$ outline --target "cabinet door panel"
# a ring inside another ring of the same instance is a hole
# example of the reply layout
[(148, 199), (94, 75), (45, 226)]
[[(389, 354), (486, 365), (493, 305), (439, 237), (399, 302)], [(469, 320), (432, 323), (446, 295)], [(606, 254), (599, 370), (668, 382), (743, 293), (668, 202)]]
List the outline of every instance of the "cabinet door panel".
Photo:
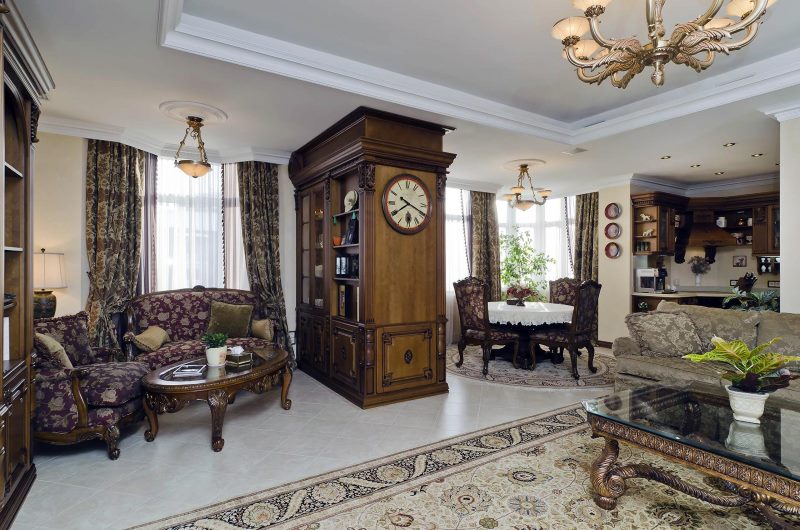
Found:
[(391, 391), (430, 384), (435, 376), (435, 350), (433, 342), (433, 324), (421, 324), (419, 325), (400, 326), (389, 328), (383, 328), (379, 345), (378, 366), (379, 370), (378, 391), (383, 392)]
[(23, 384), (16, 388), (12, 393), (8, 403), (9, 409), (6, 418), (6, 461), (7, 477), (12, 477), (19, 473), (25, 465), (27, 457), (27, 449), (25, 446), (25, 433), (27, 422), (25, 411), (25, 404), (27, 389), (27, 385)]
[(347, 326), (334, 322), (332, 330), (331, 349), (332, 375), (334, 379), (356, 390), (360, 389), (360, 350), (358, 342), (358, 328), (353, 326)]
[(311, 353), (313, 365), (319, 370), (323, 372), (327, 372), (327, 365), (325, 351), (326, 340), (325, 339), (325, 317), (316, 317), (311, 320), (311, 335), (310, 340), (312, 344), (311, 349)]

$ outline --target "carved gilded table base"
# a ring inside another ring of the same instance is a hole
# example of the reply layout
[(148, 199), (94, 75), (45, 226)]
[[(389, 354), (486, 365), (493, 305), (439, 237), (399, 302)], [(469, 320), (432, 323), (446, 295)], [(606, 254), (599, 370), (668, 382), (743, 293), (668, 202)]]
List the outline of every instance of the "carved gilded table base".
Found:
[[(753, 506), (775, 529), (798, 529), (798, 525), (782, 518), (778, 513), (800, 517), (800, 484), (788, 478), (759, 469), (665, 438), (594, 416), (590, 417), (594, 437), (604, 437), (605, 445), (599, 457), (594, 461), (591, 471), (591, 480), (595, 503), (603, 509), (610, 510), (616, 508), (618, 500), (626, 491), (628, 479), (642, 478), (654, 481), (703, 501), (720, 506), (729, 507)], [(705, 490), (687, 482), (672, 473), (648, 464), (616, 465), (620, 440), (690, 467), (718, 479), (727, 492)]]

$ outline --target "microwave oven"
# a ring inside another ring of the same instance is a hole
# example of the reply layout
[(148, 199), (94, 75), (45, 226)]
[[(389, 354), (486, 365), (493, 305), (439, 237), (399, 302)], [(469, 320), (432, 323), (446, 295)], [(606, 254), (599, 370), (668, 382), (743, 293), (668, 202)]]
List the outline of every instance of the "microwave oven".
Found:
[(636, 275), (635, 279), (636, 283), (635, 288), (636, 292), (655, 292), (657, 289), (657, 285), (659, 277), (659, 270), (656, 268), (641, 268), (636, 270)]

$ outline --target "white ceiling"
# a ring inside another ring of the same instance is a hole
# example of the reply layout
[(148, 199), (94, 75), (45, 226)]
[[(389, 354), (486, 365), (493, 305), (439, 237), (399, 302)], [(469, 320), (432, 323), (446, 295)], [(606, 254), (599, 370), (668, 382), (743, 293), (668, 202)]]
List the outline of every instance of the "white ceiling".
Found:
[[(778, 155), (778, 124), (762, 111), (800, 103), (800, 87), (782, 72), (759, 75), (782, 83), (755, 83), (739, 95), (696, 97), (686, 103), (678, 97), (701, 88), (720, 93), (713, 76), (748, 67), (772, 54), (800, 47), (797, 37), (788, 34), (790, 20), (800, 17), (798, 2), (779, 1), (756, 42), (743, 52), (719, 59), (709, 72), (700, 75), (675, 64), (667, 68), (667, 86), (673, 93), (663, 93), (651, 85), (647, 74), (634, 81), (628, 90), (583, 85), (560, 57), (560, 46), (548, 34), (553, 21), (574, 11), (569, 0), (503, 0), (498, 2), (346, 0), (295, 0), (288, 2), (182, 0), (26, 0), (18, 5), (57, 84), (44, 107), (43, 130), (120, 140), (166, 152), (182, 136), (183, 126), (158, 112), (158, 105), (165, 100), (195, 100), (221, 107), (229, 116), (227, 123), (206, 126), (203, 137), (216, 159), (239, 160), (249, 157), (278, 161), (357, 106), (365, 105), (454, 126), (457, 130), (445, 138), (446, 149), (459, 154), (450, 176), (457, 180), (507, 184), (514, 176), (501, 168), (504, 161), (519, 158), (545, 158), (549, 163), (537, 173), (537, 180), (557, 193), (584, 191), (624, 174), (645, 174), (688, 182), (700, 182), (775, 172)], [(244, 53), (250, 42), (225, 43), (239, 28), (361, 62), (485, 99), (483, 109), (502, 109), (503, 121), (461, 105), (458, 113), (392, 97), (380, 91), (347, 91), (323, 80), (319, 70), (310, 82), (265, 71), (281, 71), (259, 53)], [(644, 25), (633, 24), (644, 9), (641, 0), (616, 0), (609, 8), (608, 31), (642, 34)], [(573, 141), (567, 122), (584, 119), (598, 112), (612, 113), (629, 108), (614, 119), (627, 126)], [(228, 25), (233, 33), (220, 36), (208, 30), (201, 40), (175, 40), (171, 46), (161, 45), (168, 16), (162, 9), (179, 9), (177, 38), (207, 26), (189, 27), (188, 21)], [(554, 136), (508, 125), (516, 114), (545, 115), (537, 124), (566, 130)], [(667, 4), (667, 13), (687, 18), (703, 10), (708, 0), (686, 0)], [(668, 98), (671, 111), (649, 113), (645, 121), (637, 121), (655, 94), (662, 105)], [(573, 158), (561, 153), (577, 143), (589, 151)], [(234, 64), (226, 53), (232, 49), (241, 60)], [(720, 147), (726, 141), (738, 142), (733, 150)], [(750, 158), (751, 153), (765, 153), (764, 158)], [(791, 67), (800, 70), (796, 55)], [(661, 121), (644, 129), (637, 126)]]

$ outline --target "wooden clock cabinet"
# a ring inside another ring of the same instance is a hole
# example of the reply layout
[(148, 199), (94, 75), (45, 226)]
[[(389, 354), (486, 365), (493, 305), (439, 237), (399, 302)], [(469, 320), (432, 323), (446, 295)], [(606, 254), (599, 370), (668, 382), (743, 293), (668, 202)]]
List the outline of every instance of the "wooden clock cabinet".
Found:
[(292, 154), (289, 166), (290, 177), (296, 189), (297, 241), (297, 366), (363, 408), (448, 391), (445, 370), (444, 197), (447, 170), (456, 156), (442, 151), (442, 143), (447, 127), (362, 107), (354, 111)]

